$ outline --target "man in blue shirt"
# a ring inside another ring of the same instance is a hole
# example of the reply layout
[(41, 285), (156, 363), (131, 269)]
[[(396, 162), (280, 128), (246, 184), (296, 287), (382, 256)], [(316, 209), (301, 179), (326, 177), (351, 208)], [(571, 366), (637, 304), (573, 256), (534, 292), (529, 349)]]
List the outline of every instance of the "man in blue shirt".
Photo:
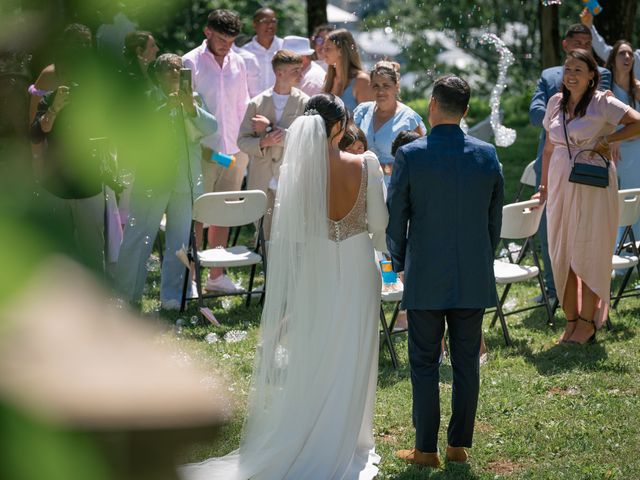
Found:
[[(561, 90), (564, 67), (562, 65), (545, 69), (539, 79), (529, 107), (529, 117), (532, 125), (542, 127), (542, 122), (544, 118), (548, 101), (554, 95)], [(592, 50), (592, 38), (591, 31), (585, 25), (575, 24), (569, 27), (562, 42), (563, 50), (567, 53), (576, 49)], [(548, 250), (546, 213), (543, 213), (538, 233), (541, 242), (542, 256), (544, 267), (544, 281), (550, 298), (556, 298), (556, 293)], [(542, 153), (547, 133), (542, 129), (534, 167), (536, 175), (536, 187), (540, 185), (542, 161)], [(611, 73), (606, 69), (599, 67), (600, 79), (599, 90), (609, 89), (611, 84)], [(535, 301), (542, 302), (542, 294)]]
[(388, 205), (390, 217), (387, 229), (387, 243), (395, 272), (405, 272), (405, 286), (402, 303), (408, 314), (409, 355), (413, 393), (413, 421), (416, 432), (415, 449), (396, 451), (396, 456), (408, 462), (437, 468), (440, 464), (437, 441), (440, 420), (439, 397), (439, 359), (445, 322), (448, 326), (453, 373), (452, 415), (448, 430), (447, 458), (451, 461), (467, 461), (466, 447), (471, 447), (479, 390), (479, 358), (482, 321), (485, 307), (496, 306), (496, 290), (493, 270), (494, 254), (500, 237), (504, 182), (495, 147), (465, 134), (458, 125), (467, 111), (470, 92), (468, 84), (457, 76), (449, 75), (436, 80), (429, 107), (431, 134), (402, 147), (397, 152), (389, 188)]

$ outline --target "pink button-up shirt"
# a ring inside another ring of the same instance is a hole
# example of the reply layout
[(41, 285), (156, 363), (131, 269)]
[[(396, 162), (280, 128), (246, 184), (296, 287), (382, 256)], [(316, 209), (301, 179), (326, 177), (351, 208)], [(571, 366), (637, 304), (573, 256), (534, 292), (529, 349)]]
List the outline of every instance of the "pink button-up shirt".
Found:
[(231, 50), (225, 57), (221, 68), (208, 48), (206, 39), (201, 45), (183, 56), (184, 67), (192, 69), (193, 89), (201, 96), (208, 111), (214, 115), (218, 122), (218, 131), (202, 139), (201, 144), (215, 151), (227, 154), (235, 154), (240, 150), (237, 144), (237, 140), (240, 128), (249, 100), (246, 69), (242, 57)]

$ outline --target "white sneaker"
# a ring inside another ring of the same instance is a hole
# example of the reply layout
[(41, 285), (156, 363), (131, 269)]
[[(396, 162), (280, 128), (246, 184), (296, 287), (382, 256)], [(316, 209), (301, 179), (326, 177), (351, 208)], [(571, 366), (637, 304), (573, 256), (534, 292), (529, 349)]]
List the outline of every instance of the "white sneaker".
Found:
[(213, 291), (225, 293), (240, 293), (245, 292), (245, 289), (233, 283), (228, 276), (223, 274), (215, 279), (208, 277), (206, 281), (205, 288), (208, 291)]
[(181, 305), (180, 301), (172, 299), (161, 303), (161, 308), (164, 310), (179, 310)]

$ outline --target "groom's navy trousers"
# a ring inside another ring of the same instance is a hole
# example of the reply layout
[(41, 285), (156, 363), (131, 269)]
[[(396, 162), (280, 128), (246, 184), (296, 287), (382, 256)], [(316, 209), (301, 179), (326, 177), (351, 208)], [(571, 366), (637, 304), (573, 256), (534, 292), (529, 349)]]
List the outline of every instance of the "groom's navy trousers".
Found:
[(500, 237), (503, 197), (503, 177), (494, 146), (464, 134), (457, 124), (441, 124), (433, 127), (429, 135), (400, 148), (396, 156), (388, 193), (389, 223), (387, 229), (387, 244), (395, 272), (405, 271), (405, 285), (402, 302), (408, 312), (409, 330), (409, 357), (414, 398), (413, 417), (416, 430), (416, 448), (423, 452), (436, 452), (439, 421), (439, 364), (440, 344), (444, 331), (444, 321), (448, 323), (453, 374), (452, 416), (448, 433), (449, 445), (457, 447), (471, 446), (479, 387), (479, 354), (482, 316), (485, 308), (496, 305), (496, 290), (493, 269), (494, 253)]
[(436, 452), (438, 432), (440, 424), (439, 373), (439, 360), (446, 321), (449, 333), (449, 351), (453, 373), (452, 414), (448, 428), (448, 445), (456, 447), (471, 447), (479, 392), (479, 353), (481, 337), (481, 328), (484, 309), (417, 310), (410, 308), (407, 312), (409, 329), (408, 340), (413, 396), (413, 423), (416, 430), (416, 440), (415, 447), (422, 452)]

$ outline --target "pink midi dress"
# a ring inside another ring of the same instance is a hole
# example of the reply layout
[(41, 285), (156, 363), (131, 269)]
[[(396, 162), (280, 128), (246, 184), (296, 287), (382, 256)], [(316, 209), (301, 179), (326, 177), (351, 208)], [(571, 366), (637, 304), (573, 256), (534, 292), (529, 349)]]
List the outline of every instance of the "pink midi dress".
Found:
[[(612, 266), (611, 259), (615, 246), (618, 223), (618, 184), (615, 164), (610, 162), (608, 187), (602, 188), (568, 182), (572, 166), (565, 139), (561, 106), (562, 93), (558, 93), (549, 99), (543, 125), (554, 148), (549, 165), (546, 203), (549, 250), (555, 284), (559, 299), (563, 300), (570, 268), (579, 279), (579, 290), (585, 283), (598, 297), (594, 319), (597, 328), (601, 327), (608, 315)], [(567, 122), (567, 132), (571, 153), (575, 160), (580, 150), (593, 149), (599, 137), (612, 133), (630, 107), (613, 97), (611, 93), (596, 91), (584, 116), (574, 118)], [(585, 154), (579, 156), (580, 162), (605, 165), (599, 156), (589, 160)]]

